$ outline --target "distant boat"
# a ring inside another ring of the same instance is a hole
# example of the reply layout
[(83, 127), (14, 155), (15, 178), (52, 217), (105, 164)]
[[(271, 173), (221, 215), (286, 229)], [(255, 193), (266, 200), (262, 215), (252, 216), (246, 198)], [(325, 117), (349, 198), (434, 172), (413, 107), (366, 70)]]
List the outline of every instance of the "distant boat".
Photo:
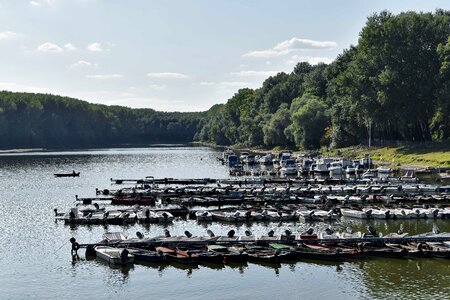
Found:
[(78, 177), (80, 176), (80, 172), (71, 171), (73, 172), (71, 173), (55, 173), (54, 176), (57, 177)]

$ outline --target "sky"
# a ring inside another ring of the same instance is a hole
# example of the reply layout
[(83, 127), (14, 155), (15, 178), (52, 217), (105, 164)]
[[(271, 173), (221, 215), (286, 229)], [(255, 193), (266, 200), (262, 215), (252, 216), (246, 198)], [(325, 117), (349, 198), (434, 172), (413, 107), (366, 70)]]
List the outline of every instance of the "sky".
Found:
[(171, 0), (163, 1), (133, 0), (0, 0), (0, 90), (48, 93), (72, 97), (95, 103), (126, 106), (134, 108), (150, 108), (162, 111), (203, 111), (218, 103), (224, 103), (242, 87), (258, 88), (266, 78), (279, 72), (290, 73), (298, 62), (305, 61), (315, 64), (320, 62), (331, 63), (344, 49), (357, 44), (359, 34), (369, 15), (386, 9), (396, 14), (403, 11), (433, 11), (437, 8), (450, 9), (450, 1), (362, 0), (296, 0)]

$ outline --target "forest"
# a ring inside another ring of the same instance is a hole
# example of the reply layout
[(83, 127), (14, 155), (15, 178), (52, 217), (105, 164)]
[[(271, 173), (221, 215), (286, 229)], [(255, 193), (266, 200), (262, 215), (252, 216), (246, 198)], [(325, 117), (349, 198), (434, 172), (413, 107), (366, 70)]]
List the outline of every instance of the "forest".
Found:
[(78, 147), (134, 144), (204, 142), (220, 145), (236, 145), (250, 147), (306, 149), (316, 149), (322, 147), (341, 147), (367, 143), (369, 127), (374, 142), (382, 144), (394, 141), (416, 142), (449, 140), (450, 136), (450, 11), (437, 10), (433, 13), (404, 12), (397, 15), (384, 11), (370, 16), (360, 33), (358, 43), (345, 50), (330, 64), (311, 65), (306, 62), (299, 62), (290, 74), (282, 72), (266, 79), (259, 89), (240, 88), (225, 104), (216, 104), (206, 112), (184, 113), (157, 112), (151, 109), (133, 109), (125, 107), (94, 104), (75, 99), (45, 94), (0, 92), (0, 148), (35, 147)]
[(41, 147), (50, 148), (108, 146), (117, 145), (167, 143), (184, 143), (191, 142), (199, 129), (204, 113), (176, 113), (158, 112), (151, 109), (133, 109), (125, 107), (94, 104), (75, 99), (46, 94), (20, 93), (15, 93), (3, 91), (0, 95), (0, 148), (37, 148)]
[(438, 10), (434, 13), (423, 13), (407, 12), (396, 15), (385, 11), (370, 16), (360, 33), (358, 45), (349, 47), (330, 64), (311, 65), (301, 61), (290, 74), (280, 73), (265, 80), (260, 89), (240, 89), (226, 104), (214, 106), (210, 109), (206, 123), (196, 135), (196, 139), (224, 145), (258, 146), (268, 148), (279, 147), (313, 149), (324, 147), (341, 147), (367, 143), (369, 127), (374, 142), (383, 143), (394, 141), (416, 142), (447, 140), (450, 136), (450, 11)]

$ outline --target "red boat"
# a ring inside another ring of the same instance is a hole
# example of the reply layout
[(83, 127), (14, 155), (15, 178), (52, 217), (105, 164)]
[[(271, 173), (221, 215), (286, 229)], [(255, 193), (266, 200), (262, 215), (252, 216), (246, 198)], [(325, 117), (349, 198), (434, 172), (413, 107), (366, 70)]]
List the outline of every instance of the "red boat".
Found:
[(134, 205), (151, 206), (155, 205), (155, 198), (152, 196), (138, 196), (136, 197), (115, 197), (115, 198), (111, 200), (111, 204), (114, 205)]

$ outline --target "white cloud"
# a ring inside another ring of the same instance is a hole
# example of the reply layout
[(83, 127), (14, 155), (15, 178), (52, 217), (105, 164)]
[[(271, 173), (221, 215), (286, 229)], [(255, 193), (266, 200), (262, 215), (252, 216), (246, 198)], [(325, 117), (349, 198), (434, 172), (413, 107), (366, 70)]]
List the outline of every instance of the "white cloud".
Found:
[(93, 75), (86, 75), (86, 78), (91, 79), (99, 79), (101, 80), (106, 79), (104, 80), (111, 79), (118, 79), (124, 77), (120, 74), (97, 74)]
[(246, 87), (251, 85), (252, 84), (248, 82), (236, 81), (231, 81), (213, 82), (203, 81), (198, 84), (205, 86), (212, 86), (231, 87)]
[(81, 60), (75, 63), (70, 65), (69, 68), (87, 67), (94, 65), (91, 62), (83, 60)]
[(39, 7), (43, 5), (53, 6), (58, 1), (54, 0), (32, 0), (31, 2), (30, 0), (30, 5), (34, 6), (35, 7)]
[(77, 49), (73, 44), (69, 43), (68, 43), (64, 45), (64, 49), (68, 51), (73, 51)]
[(63, 51), (63, 48), (53, 43), (47, 42), (42, 44), (37, 47), (37, 50), (41, 52), (47, 52), (58, 53)]
[(61, 46), (58, 45), (54, 43), (48, 42), (42, 44), (37, 47), (37, 51), (43, 52), (47, 52), (58, 53), (66, 51), (73, 51), (78, 49), (71, 43), (66, 43), (65, 45)]
[(241, 71), (239, 72), (233, 72), (229, 74), (234, 75), (242, 77), (267, 77), (275, 75), (280, 72), (276, 71)]
[(336, 42), (332, 41), (318, 41), (306, 39), (296, 38), (295, 37), (288, 40), (284, 41), (275, 46), (273, 49), (277, 51), (281, 51), (291, 49), (297, 50), (298, 49), (331, 49), (336, 48), (337, 44)]
[(337, 43), (333, 41), (318, 41), (314, 40), (304, 39), (294, 37), (284, 41), (269, 49), (252, 51), (244, 54), (243, 57), (266, 58), (282, 56), (290, 53), (294, 51), (303, 50), (319, 50), (317, 49), (327, 50), (336, 48)]
[(164, 85), (151, 84), (150, 86), (149, 84), (149, 88), (156, 90), (163, 90), (167, 87)]
[(293, 65), (291, 64), (296, 64), (299, 62), (307, 62), (311, 64), (311, 65), (315, 65), (319, 63), (324, 63), (328, 64), (332, 62), (333, 60), (332, 58), (326, 57), (319, 57), (307, 56), (303, 56), (293, 55), (290, 60), (287, 61), (288, 64)]
[(185, 79), (190, 78), (189, 76), (181, 73), (163, 72), (161, 73), (148, 73), (147, 76), (151, 78), (168, 79)]
[(0, 40), (7, 40), (14, 39), (17, 35), (17, 33), (10, 31), (2, 31), (4, 32), (0, 32)]
[(110, 51), (110, 49), (105, 48), (101, 43), (95, 42), (90, 44), (85, 48), (89, 51), (94, 52), (99, 52)]

